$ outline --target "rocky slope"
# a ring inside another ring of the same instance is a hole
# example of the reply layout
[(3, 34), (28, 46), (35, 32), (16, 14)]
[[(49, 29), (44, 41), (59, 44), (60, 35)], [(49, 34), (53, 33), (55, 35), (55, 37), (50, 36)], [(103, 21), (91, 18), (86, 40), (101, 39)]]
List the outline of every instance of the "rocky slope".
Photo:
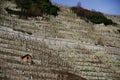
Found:
[[(61, 10), (61, 11), (57, 13), (60, 14), (56, 17), (52, 16), (48, 16), (40, 17), (30, 18), (27, 20), (19, 19), (18, 16), (14, 15), (4, 14), (0, 14), (0, 58), (1, 63), (2, 63), (0, 67), (1, 69), (0, 74), (2, 78), (9, 78), (12, 80), (22, 80), (27, 79), (32, 77), (33, 80), (43, 80), (41, 79), (50, 80), (58, 80), (56, 79), (70, 80), (69, 76), (70, 74), (69, 73), (73, 74), (78, 75), (80, 80), (84, 78), (90, 80), (119, 80), (120, 78), (120, 31), (119, 33), (120, 27), (120, 18), (119, 16), (107, 15), (105, 13), (105, 16), (111, 19), (119, 25), (115, 26), (110, 25), (106, 26), (103, 24), (94, 24), (90, 22), (86, 22), (78, 17), (71, 11), (69, 7), (67, 7), (59, 6)], [(20, 58), (22, 56), (26, 54), (31, 54), (33, 57), (34, 65), (29, 65), (22, 62)], [(8, 2), (7, 2), (7, 5), (3, 5), (6, 7), (9, 6), (12, 8), (16, 7), (10, 5), (14, 5)], [(71, 80), (75, 80), (77, 78), (72, 76)], [(62, 73), (64, 77), (60, 78), (59, 74), (60, 75), (62, 75)]]

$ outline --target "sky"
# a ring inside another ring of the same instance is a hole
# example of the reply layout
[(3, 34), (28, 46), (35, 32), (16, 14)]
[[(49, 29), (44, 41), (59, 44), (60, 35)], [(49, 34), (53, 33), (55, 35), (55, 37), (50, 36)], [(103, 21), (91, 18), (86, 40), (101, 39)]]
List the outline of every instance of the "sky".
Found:
[(93, 9), (97, 11), (102, 12), (107, 14), (120, 15), (120, 0), (51, 0), (51, 1), (62, 5), (69, 6), (76, 6), (78, 2), (80, 2), (82, 7), (86, 9), (92, 10)]

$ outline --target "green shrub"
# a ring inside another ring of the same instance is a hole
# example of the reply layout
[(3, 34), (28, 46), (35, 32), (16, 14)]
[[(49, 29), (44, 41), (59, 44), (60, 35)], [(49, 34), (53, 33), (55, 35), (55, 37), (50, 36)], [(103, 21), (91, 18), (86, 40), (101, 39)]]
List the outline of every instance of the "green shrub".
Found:
[(116, 25), (116, 23), (112, 22), (112, 20), (106, 18), (102, 13), (93, 11), (90, 11), (81, 7), (73, 7), (71, 8), (73, 12), (74, 12), (79, 16), (86, 20), (86, 19), (92, 22), (92, 23), (99, 24), (104, 23), (104, 25)]
[(22, 12), (18, 11), (15, 11), (8, 8), (5, 8), (5, 9), (9, 14), (13, 14), (18, 15)]
[(61, 10), (56, 6), (51, 4), (53, 3), (50, 2), (50, 0), (15, 0), (15, 1), (17, 5), (17, 7), (21, 8), (21, 15), (28, 16), (41, 16), (43, 14), (47, 14), (56, 16), (57, 15), (57, 11)]
[(118, 29), (117, 32), (120, 33), (120, 29)]
[(30, 32), (19, 29), (14, 29), (12, 30), (16, 31), (29, 34), (30, 35), (32, 35), (32, 33)]

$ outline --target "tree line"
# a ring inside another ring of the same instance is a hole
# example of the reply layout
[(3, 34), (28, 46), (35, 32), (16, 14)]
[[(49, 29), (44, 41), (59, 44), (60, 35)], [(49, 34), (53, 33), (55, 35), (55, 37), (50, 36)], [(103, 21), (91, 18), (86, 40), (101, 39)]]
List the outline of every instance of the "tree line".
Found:
[(11, 10), (8, 8), (5, 9), (10, 13), (12, 13), (19, 14), (20, 18), (25, 17), (27, 18), (29, 16), (42, 16), (44, 14), (52, 15), (57, 16), (58, 14), (57, 13), (60, 9), (56, 6), (52, 4), (50, 0), (14, 0), (15, 4), (16, 2), (17, 7), (15, 8), (19, 8), (22, 10), (18, 11)]
[(78, 16), (85, 20), (86, 21), (91, 21), (92, 23), (99, 24), (103, 23), (105, 25), (118, 25), (111, 20), (112, 19), (108, 19), (100, 12), (98, 12), (94, 10), (95, 11), (92, 11), (85, 9), (82, 7), (81, 8), (81, 3), (80, 2), (76, 5), (78, 6), (71, 7), (71, 9), (74, 13), (78, 14), (76, 15)]

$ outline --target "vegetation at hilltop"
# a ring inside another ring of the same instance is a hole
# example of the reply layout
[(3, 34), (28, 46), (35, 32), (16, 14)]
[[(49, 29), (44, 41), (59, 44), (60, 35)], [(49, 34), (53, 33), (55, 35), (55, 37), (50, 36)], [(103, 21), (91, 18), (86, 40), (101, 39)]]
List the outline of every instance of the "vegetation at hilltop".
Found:
[(17, 5), (18, 6), (16, 7), (21, 9), (21, 11), (15, 11), (8, 9), (10, 8), (5, 9), (10, 13), (12, 13), (19, 14), (21, 18), (23, 16), (29, 17), (27, 16), (42, 16), (44, 14), (52, 15), (56, 16), (57, 15), (57, 11), (61, 10), (56, 6), (51, 4), (53, 3), (50, 2), (50, 0), (14, 0)]
[(102, 13), (94, 11), (92, 11), (85, 9), (80, 6), (76, 6), (71, 8), (73, 12), (77, 14), (77, 16), (79, 16), (84, 19), (87, 20), (91, 21), (92, 23), (99, 24), (104, 23), (104, 25), (116, 25), (116, 23), (114, 23), (111, 19), (107, 19)]

